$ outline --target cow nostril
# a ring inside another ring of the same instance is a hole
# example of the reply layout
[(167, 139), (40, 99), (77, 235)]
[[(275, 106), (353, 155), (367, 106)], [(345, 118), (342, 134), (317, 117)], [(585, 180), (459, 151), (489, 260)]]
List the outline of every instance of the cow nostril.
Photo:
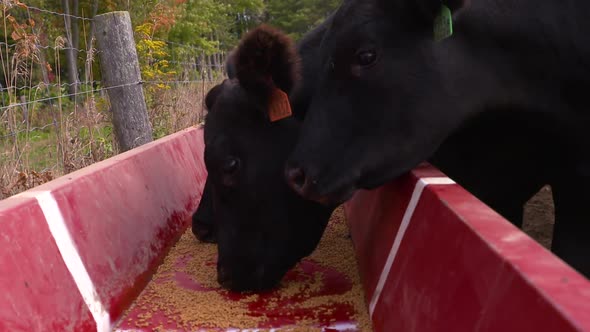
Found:
[(288, 169), (287, 174), (288, 181), (291, 186), (292, 187), (296, 190), (298, 191), (302, 191), (305, 186), (306, 182), (306, 178), (305, 173), (302, 168), (297, 167)]

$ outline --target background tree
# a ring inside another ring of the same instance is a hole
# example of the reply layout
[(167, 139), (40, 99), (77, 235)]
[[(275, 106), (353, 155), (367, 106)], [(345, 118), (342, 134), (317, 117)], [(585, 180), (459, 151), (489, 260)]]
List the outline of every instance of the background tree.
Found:
[(283, 30), (288, 33), (293, 38), (297, 40), (308, 31), (321, 23), (341, 2), (340, 0), (303, 0), (299, 1), (285, 0), (265, 0), (266, 10), (266, 22)]

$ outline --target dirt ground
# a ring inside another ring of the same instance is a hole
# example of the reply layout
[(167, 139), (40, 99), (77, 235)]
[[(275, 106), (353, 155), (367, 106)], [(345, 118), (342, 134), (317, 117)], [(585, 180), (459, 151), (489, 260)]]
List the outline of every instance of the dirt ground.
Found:
[(530, 236), (542, 244), (546, 248), (550, 249), (552, 235), (554, 222), (554, 209), (551, 188), (547, 186), (543, 188), (533, 197), (529, 201), (525, 206), (524, 217), (524, 231)]

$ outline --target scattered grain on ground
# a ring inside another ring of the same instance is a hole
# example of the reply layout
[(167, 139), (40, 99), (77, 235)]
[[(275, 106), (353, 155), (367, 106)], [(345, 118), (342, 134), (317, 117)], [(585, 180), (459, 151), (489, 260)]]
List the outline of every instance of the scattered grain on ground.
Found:
[[(136, 316), (133, 322), (137, 327), (144, 327), (154, 323), (153, 317), (157, 313), (168, 318), (164, 322), (186, 330), (203, 329), (212, 329), (272, 327), (279, 320), (297, 322), (288, 326), (282, 326), (284, 331), (321, 331), (320, 325), (336, 322), (334, 318), (330, 318), (338, 305), (345, 307), (349, 319), (356, 322), (359, 331), (372, 331), (352, 245), (342, 208), (338, 208), (334, 213), (318, 247), (306, 261), (327, 270), (336, 271), (347, 278), (351, 286), (341, 292), (326, 295), (325, 275), (321, 272), (306, 273), (299, 265), (290, 272), (295, 277), (282, 282), (278, 289), (269, 294), (246, 294), (235, 301), (235, 296), (220, 288), (216, 280), (216, 245), (200, 243), (196, 241), (190, 229), (183, 235), (159, 268), (152, 281), (135, 303), (135, 307), (144, 308), (144, 313)], [(277, 320), (277, 316), (283, 316)]]

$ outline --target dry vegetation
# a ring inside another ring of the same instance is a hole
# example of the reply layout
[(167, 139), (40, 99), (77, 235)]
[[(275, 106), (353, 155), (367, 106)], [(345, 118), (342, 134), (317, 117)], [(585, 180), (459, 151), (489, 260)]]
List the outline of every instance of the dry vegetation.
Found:
[[(78, 60), (86, 64), (79, 70), (80, 82), (76, 95), (72, 96), (63, 63), (68, 44), (64, 37), (48, 38), (51, 34), (40, 26), (45, 18), (27, 17), (14, 15), (15, 10), (26, 10), (26, 6), (15, 0), (0, 2), (1, 21), (4, 37), (0, 37), (0, 68), (2, 77), (0, 91), (0, 200), (81, 168), (115, 155), (118, 151), (112, 128), (110, 107), (107, 93), (95, 77), (100, 68), (93, 38), (84, 29), (82, 38), (88, 42), (79, 49)], [(193, 66), (173, 70), (169, 69), (163, 73), (150, 71), (154, 63), (161, 64), (166, 44), (162, 43), (144, 51), (138, 48), (141, 58), (142, 72), (151, 75), (144, 86), (149, 115), (156, 139), (197, 124), (204, 119), (203, 97), (223, 73), (203, 75)], [(140, 33), (136, 36), (139, 45), (144, 45), (147, 37)], [(153, 59), (154, 50), (160, 53), (160, 59)]]
[[(10, 108), (3, 112), (0, 118), (0, 132), (17, 133), (4, 135), (0, 140), (0, 199), (7, 197), (112, 156), (117, 153), (117, 146), (113, 135), (109, 112), (108, 97), (91, 94), (76, 107), (70, 103), (63, 104), (57, 103), (53, 106), (41, 105), (29, 105), (29, 121), (23, 120), (23, 107)], [(202, 122), (203, 117), (203, 96), (213, 83), (204, 82), (177, 85), (155, 92), (148, 111), (156, 139)]]

